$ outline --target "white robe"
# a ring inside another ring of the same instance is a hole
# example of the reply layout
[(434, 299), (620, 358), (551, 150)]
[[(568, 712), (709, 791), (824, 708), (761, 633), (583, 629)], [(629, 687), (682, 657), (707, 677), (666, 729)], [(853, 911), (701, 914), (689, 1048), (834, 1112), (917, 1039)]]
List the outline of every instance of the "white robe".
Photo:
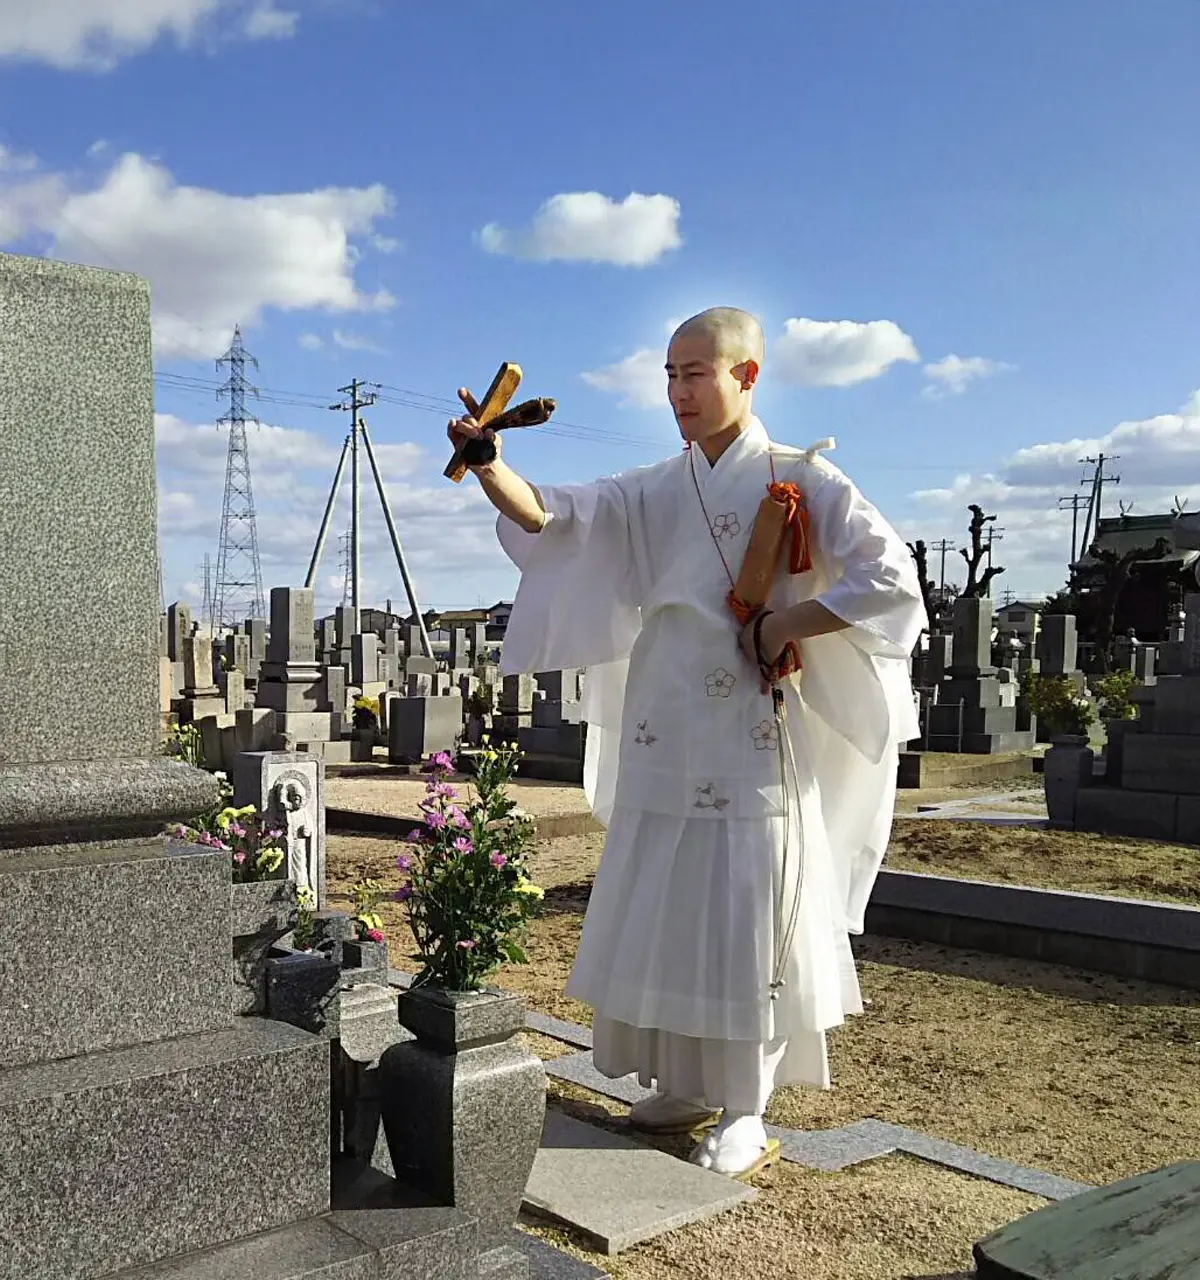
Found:
[[(541, 487), (548, 520), (540, 534), (528, 534), (501, 516), (498, 536), (522, 575), (503, 646), (505, 674), (584, 667), (585, 788), (608, 833), (567, 992), (595, 1009), (595, 1062), (608, 1075), (637, 1072), (644, 1083), (732, 1110), (761, 1112), (773, 1082), (829, 1087), (825, 1032), (862, 1007), (847, 934), (861, 932), (863, 912), (886, 847), (893, 811), (897, 746), (918, 734), (907, 661), (926, 619), (910, 553), (891, 527), (836, 468), (815, 454), (772, 444), (756, 418), (711, 468), (700, 449), (587, 485)], [(738, 650), (738, 629), (725, 602), (772, 471), (778, 481), (795, 480), (808, 498), (814, 570), (793, 576), (781, 562), (770, 604), (776, 608), (814, 598), (851, 626), (801, 643), (803, 671), (785, 682), (784, 742), (776, 732), (771, 700)], [(781, 973), (776, 968), (793, 909), (799, 923)], [(771, 1000), (772, 977), (784, 978), (777, 999)]]

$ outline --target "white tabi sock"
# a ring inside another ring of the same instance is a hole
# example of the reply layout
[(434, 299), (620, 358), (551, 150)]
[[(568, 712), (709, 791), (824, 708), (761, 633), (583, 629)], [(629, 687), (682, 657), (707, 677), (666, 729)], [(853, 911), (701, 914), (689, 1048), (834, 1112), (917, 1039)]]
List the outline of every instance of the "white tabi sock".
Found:
[(761, 1115), (727, 1113), (720, 1123), (700, 1144), (692, 1154), (691, 1161), (703, 1167), (728, 1176), (736, 1176), (753, 1167), (767, 1149), (767, 1135)]

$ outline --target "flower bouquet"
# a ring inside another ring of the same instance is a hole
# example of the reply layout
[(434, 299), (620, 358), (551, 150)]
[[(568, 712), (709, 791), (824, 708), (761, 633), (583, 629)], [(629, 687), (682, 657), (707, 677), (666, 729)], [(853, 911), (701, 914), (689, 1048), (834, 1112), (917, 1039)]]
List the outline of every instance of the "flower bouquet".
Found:
[(409, 850), (398, 857), (397, 864), (407, 879), (395, 896), (405, 904), (423, 967), (412, 984), (456, 992), (480, 991), (486, 978), (505, 962), (528, 963), (522, 946), (530, 917), (543, 893), (525, 874), (534, 825), (505, 790), (515, 773), (519, 752), (509, 747), (492, 747), (485, 741), (474, 781), (474, 795), (463, 798), (447, 780), (453, 763), (447, 753), (438, 753), (429, 765), (422, 825), (409, 839)]
[(254, 805), (235, 807), (227, 805), (233, 791), (223, 774), (216, 774), (221, 783), (221, 804), (215, 811), (196, 820), (192, 826), (178, 825), (169, 832), (175, 838), (230, 853), (233, 883), (250, 883), (278, 878), (286, 855), (286, 847), (283, 830), (267, 824)]

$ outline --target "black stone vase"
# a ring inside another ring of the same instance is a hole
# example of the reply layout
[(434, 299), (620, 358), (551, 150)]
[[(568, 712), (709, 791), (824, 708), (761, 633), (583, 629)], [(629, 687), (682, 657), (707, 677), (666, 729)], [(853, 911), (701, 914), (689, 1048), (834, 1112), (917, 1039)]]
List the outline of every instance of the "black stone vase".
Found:
[(382, 1120), (396, 1176), (440, 1202), (466, 1211), (480, 1220), (482, 1250), (503, 1248), (504, 1238), (515, 1223), (540, 1142), (546, 1107), (546, 1077), (541, 1061), (513, 1040), (524, 1025), (527, 1005), (521, 996), (499, 991), (453, 992), (421, 986), (399, 996), (399, 1020), (416, 1038), (389, 1047), (379, 1060)]

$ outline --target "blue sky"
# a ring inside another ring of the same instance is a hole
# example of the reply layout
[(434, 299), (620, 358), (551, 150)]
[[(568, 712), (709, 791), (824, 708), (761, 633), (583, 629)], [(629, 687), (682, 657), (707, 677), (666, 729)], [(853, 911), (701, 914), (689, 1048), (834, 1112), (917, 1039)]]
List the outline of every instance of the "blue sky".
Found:
[[(771, 347), (758, 407), (774, 436), (800, 445), (833, 433), (837, 460), (907, 536), (964, 541), (967, 502), (980, 500), (1003, 528), (1004, 585), (1024, 595), (1054, 589), (1063, 578), (1071, 525), (1056, 498), (1077, 491), (1083, 454), (1118, 453), (1119, 497), (1140, 514), (1167, 508), (1176, 494), (1200, 505), (1200, 178), (1193, 147), (1200, 125), (1200, 7), (1191, 1), (1038, 0), (812, 3), (565, 6), (539, 2), (422, 7), (393, 0), (44, 0), (0, 0), (0, 246), (136, 270), (151, 279), (156, 303), (160, 501), (167, 597), (197, 597), (204, 553), (216, 556), (224, 467), (213, 364), (238, 322), (260, 363), (262, 429), (250, 435), (265, 586), (301, 582), (347, 421), (326, 408), (354, 376), (389, 387), (368, 416), (423, 606), (451, 607), (510, 596), (515, 584), (477, 490), (443, 481), (445, 414), (457, 385), (482, 390), (501, 359), (524, 365), (527, 392), (557, 397), (561, 425), (511, 441), (508, 458), (535, 481), (579, 480), (655, 460), (679, 447), (657, 372), (669, 323), (711, 304), (743, 305), (763, 317)], [(371, 492), (365, 494), (366, 603), (402, 594)], [(341, 599), (338, 538), (347, 524), (344, 498), (320, 575), (321, 604)]]

